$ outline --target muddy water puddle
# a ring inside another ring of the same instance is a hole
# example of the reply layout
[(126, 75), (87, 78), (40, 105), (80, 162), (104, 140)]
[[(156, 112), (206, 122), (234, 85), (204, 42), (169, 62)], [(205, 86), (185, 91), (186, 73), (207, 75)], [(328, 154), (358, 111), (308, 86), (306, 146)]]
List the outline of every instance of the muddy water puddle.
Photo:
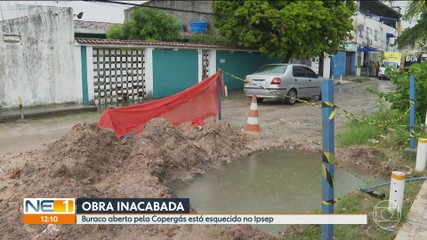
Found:
[[(313, 213), (321, 210), (321, 154), (308, 154), (301, 152), (279, 149), (255, 153), (243, 159), (237, 160), (218, 169), (212, 170), (203, 175), (188, 181), (175, 182), (171, 187), (178, 197), (189, 197), (191, 206), (199, 213)], [(355, 176), (338, 167), (335, 167), (335, 197), (341, 196), (357, 187), (365, 187), (366, 183)], [(261, 230), (272, 233), (276, 233), (285, 229), (286, 225), (253, 225)], [(382, 179), (375, 179), (370, 173), (357, 172), (356, 175), (369, 182), (373, 180), (370, 185), (386, 181)]]

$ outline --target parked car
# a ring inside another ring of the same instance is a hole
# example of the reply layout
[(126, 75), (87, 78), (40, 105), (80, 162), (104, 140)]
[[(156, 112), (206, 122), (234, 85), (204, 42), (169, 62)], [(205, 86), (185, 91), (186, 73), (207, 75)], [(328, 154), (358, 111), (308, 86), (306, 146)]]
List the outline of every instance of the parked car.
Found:
[[(291, 105), (295, 103), (297, 98), (309, 98), (316, 97), (320, 98), (321, 94), (321, 82), (322, 78), (317, 75), (310, 67), (302, 64), (268, 64), (263, 66), (254, 73), (246, 76), (244, 90), (245, 95), (249, 97), (256, 95), (258, 101), (262, 101), (264, 99), (284, 99), (283, 95), (288, 95), (285, 99), (287, 103)], [(278, 95), (268, 90), (273, 90), (278, 92), (282, 95)]]
[(399, 62), (395, 61), (389, 61), (385, 60), (381, 63), (378, 74), (378, 79), (388, 79), (387, 75), (386, 74), (386, 69), (389, 68), (393, 70), (394, 71), (399, 71)]

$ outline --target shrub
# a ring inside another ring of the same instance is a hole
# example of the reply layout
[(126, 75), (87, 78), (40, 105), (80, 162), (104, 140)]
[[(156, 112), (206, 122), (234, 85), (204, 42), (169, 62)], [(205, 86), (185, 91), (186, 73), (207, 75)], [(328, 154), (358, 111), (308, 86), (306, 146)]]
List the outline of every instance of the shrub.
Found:
[(228, 45), (232, 45), (236, 46), (237, 44), (232, 42), (232, 41), (226, 39), (214, 31), (210, 31), (210, 32), (206, 34), (196, 33), (194, 34), (190, 37), (189, 42), (199, 44), (219, 45), (225, 46)]
[(125, 21), (121, 27), (114, 25), (107, 31), (107, 38), (125, 39), (132, 40), (164, 41), (176, 41), (181, 39), (181, 25), (176, 17), (161, 10), (143, 7), (140, 7), (133, 10), (131, 18)]
[(396, 90), (394, 92), (386, 93), (378, 93), (378, 95), (388, 101), (392, 104), (391, 108), (397, 110), (401, 112), (405, 112), (409, 107), (409, 77), (414, 75), (415, 79), (415, 101), (416, 123), (424, 123), (426, 111), (427, 103), (427, 61), (422, 63), (416, 63), (411, 65), (408, 72), (400, 73), (396, 71), (392, 71), (388, 70), (387, 74), (392, 82), (396, 86)]
[(108, 39), (124, 39), (122, 28), (121, 26), (117, 24), (113, 24), (108, 30), (106, 35)]

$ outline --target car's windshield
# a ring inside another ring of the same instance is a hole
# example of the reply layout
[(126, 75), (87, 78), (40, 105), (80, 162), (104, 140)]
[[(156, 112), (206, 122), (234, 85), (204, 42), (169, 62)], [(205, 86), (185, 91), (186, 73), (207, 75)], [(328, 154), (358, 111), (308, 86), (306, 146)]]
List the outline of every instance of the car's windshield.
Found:
[(287, 65), (264, 65), (264, 66), (257, 70), (255, 73), (268, 73), (279, 74), (284, 73), (287, 67)]
[(383, 62), (381, 67), (388, 68), (397, 68), (397, 63), (395, 62)]

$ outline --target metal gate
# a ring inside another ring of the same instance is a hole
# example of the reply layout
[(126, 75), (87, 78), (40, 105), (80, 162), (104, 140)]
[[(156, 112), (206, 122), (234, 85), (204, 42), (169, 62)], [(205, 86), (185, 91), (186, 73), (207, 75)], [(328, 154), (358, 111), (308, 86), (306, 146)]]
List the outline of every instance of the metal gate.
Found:
[(102, 106), (110, 106), (108, 105), (119, 106), (128, 105), (134, 103), (142, 102), (149, 97), (146, 92), (145, 81), (145, 72), (144, 49), (141, 48), (137, 49), (126, 48), (122, 49), (116, 48), (93, 48), (93, 60), (94, 96), (95, 105)]

